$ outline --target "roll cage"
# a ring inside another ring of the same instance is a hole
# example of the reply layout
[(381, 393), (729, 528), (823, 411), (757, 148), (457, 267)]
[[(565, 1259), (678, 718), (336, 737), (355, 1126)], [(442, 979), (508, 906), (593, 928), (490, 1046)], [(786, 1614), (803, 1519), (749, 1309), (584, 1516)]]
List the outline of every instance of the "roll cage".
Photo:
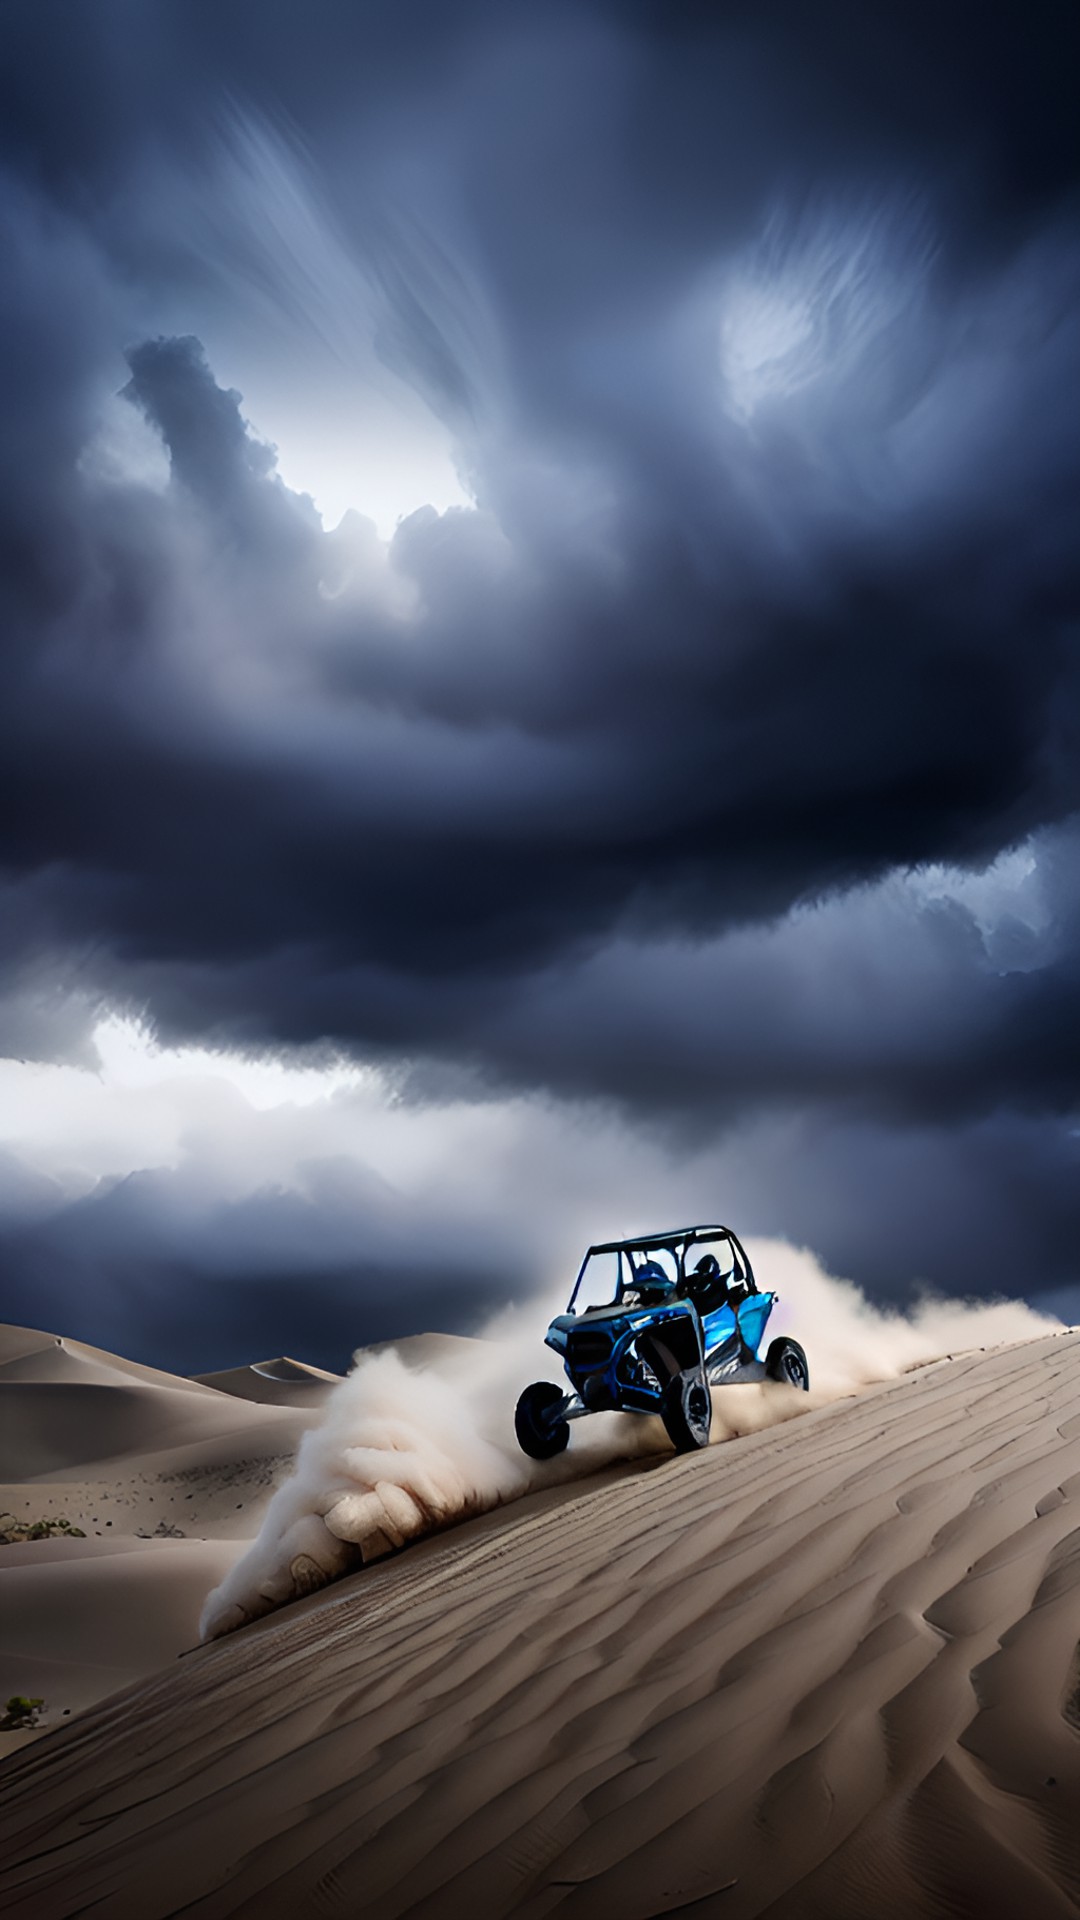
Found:
[(674, 1232), (595, 1244), (587, 1250), (577, 1275), (566, 1312), (572, 1314), (590, 1261), (598, 1257), (614, 1255), (617, 1260), (617, 1279), (614, 1306), (621, 1305), (627, 1294), (632, 1291), (640, 1266), (657, 1253), (667, 1253), (674, 1262), (676, 1293), (685, 1299), (694, 1297), (687, 1271), (688, 1257), (692, 1249), (699, 1247), (708, 1249), (726, 1241), (732, 1250), (732, 1270), (738, 1285), (747, 1296), (758, 1292), (750, 1260), (734, 1231), (720, 1224), (704, 1224)]

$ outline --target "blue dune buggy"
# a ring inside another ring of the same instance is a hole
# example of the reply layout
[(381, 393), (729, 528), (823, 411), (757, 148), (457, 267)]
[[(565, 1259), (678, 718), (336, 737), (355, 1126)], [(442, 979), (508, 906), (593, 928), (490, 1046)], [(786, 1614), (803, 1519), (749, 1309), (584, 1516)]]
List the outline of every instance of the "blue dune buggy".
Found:
[(793, 1339), (773, 1339), (762, 1362), (757, 1355), (777, 1295), (758, 1290), (748, 1256), (732, 1230), (716, 1224), (589, 1247), (565, 1312), (551, 1321), (544, 1342), (562, 1357), (571, 1392), (546, 1381), (534, 1383), (520, 1396), (514, 1420), (521, 1449), (533, 1459), (550, 1459), (567, 1448), (571, 1420), (605, 1409), (659, 1415), (677, 1452), (693, 1451), (709, 1444), (712, 1386), (771, 1380), (808, 1390), (809, 1374), (805, 1352)]

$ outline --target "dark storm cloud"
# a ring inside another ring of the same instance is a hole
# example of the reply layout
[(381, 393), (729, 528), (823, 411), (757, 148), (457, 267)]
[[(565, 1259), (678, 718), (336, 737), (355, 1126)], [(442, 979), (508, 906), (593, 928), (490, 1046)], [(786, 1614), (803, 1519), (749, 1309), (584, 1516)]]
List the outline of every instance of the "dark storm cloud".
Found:
[[(2, 807), (8, 1045), (72, 1052), (71, 1009), (35, 1007), (28, 981), (45, 966), (90, 1010), (100, 995), (147, 1009), (164, 1031), (259, 1047), (336, 1041), (412, 1065), (408, 1088), (508, 1085), (618, 1102), (639, 1116), (721, 1131), (756, 1110), (873, 1115), (909, 1133), (1011, 1110), (1049, 1117), (1030, 1152), (1059, 1191), (1061, 1119), (1076, 1108), (1080, 995), (1072, 817), (1080, 803), (1077, 438), (1070, 405), (1080, 374), (1080, 160), (1071, 94), (1078, 26), (1065, 8), (999, 9), (973, 33), (926, 9), (554, 6), (262, 7), (166, 5), (7, 9), (0, 200), (12, 297), (0, 324), (4, 392)], [(406, 519), (387, 554), (356, 517), (325, 533), (198, 342), (205, 332), (263, 325), (279, 366), (328, 351), (346, 375), (381, 359), (451, 425), (478, 507)], [(926, 861), (979, 867), (1035, 834), (1054, 935), (992, 948), (968, 910), (873, 891), (879, 876)], [(169, 455), (168, 482), (104, 472), (94, 422), (117, 390)], [(1059, 1277), (1073, 1217), (1065, 1206), (1051, 1267)]]
[(767, 1216), (771, 1230), (813, 1246), (830, 1271), (855, 1277), (872, 1297), (906, 1309), (922, 1288), (947, 1297), (1022, 1298), (1073, 1323), (1080, 1311), (1076, 1250), (1080, 1231), (1080, 1136), (1038, 1118), (997, 1113), (966, 1126), (917, 1125), (901, 1131), (826, 1119), (820, 1110), (752, 1129), (736, 1146), (727, 1171), (749, 1222)]
[[(201, 1173), (144, 1172), (101, 1184), (88, 1198), (69, 1203), (58, 1190), (48, 1197), (16, 1165), (8, 1182), (0, 1165), (0, 1252), (5, 1268), (4, 1313), (11, 1321), (79, 1338), (188, 1374), (289, 1352), (335, 1371), (346, 1371), (354, 1348), (422, 1330), (456, 1330), (481, 1324), (507, 1295), (507, 1222), (455, 1239), (426, 1219), (423, 1202), (396, 1208), (352, 1165), (346, 1181), (334, 1166), (307, 1168), (306, 1191), (257, 1190), (245, 1198), (221, 1198)], [(540, 1277), (518, 1254), (513, 1273), (518, 1288)]]
[[(998, 519), (943, 555), (926, 531), (891, 540), (879, 514), (860, 543), (849, 528), (814, 551), (819, 581), (791, 583), (768, 525), (744, 511), (737, 548), (713, 566), (678, 563), (663, 537), (571, 569), (554, 556), (543, 574), (482, 514), (417, 515), (399, 529), (385, 574), (350, 579), (347, 540), (323, 534), (308, 504), (287, 492), (193, 341), (155, 341), (132, 351), (129, 393), (167, 440), (174, 474), (167, 494), (89, 489), (77, 527), (87, 565), (43, 631), (8, 723), (9, 860), (37, 907), (24, 923), (62, 943), (98, 942), (136, 993), (144, 983), (166, 1023), (264, 1041), (342, 1038), (407, 1049), (478, 1032), (491, 998), (615, 928), (628, 940), (706, 930), (781, 911), (799, 896), (906, 860), (982, 858), (1075, 804), (1074, 652), (1065, 623), (1073, 553), (1052, 527), (1019, 525), (1002, 565)], [(415, 597), (408, 617), (393, 612), (394, 586)], [(345, 586), (330, 599), (324, 577), (345, 567)]]
[[(11, 1319), (120, 1350), (147, 1362), (194, 1373), (287, 1351), (339, 1371), (355, 1347), (425, 1330), (476, 1331), (500, 1305), (526, 1301), (542, 1286), (569, 1289), (584, 1246), (596, 1231), (640, 1230), (736, 1207), (740, 1234), (783, 1235), (813, 1248), (831, 1273), (853, 1277), (876, 1301), (906, 1310), (925, 1289), (950, 1298), (1023, 1298), (1074, 1321), (1080, 1308), (1075, 1252), (1080, 1224), (1080, 1141), (1041, 1119), (999, 1115), (967, 1125), (896, 1130), (829, 1117), (819, 1109), (768, 1116), (741, 1126), (716, 1148), (643, 1159), (630, 1132), (611, 1127), (602, 1115), (566, 1107), (548, 1118), (509, 1110), (503, 1121), (512, 1152), (476, 1169), (456, 1192), (391, 1192), (357, 1160), (304, 1163), (291, 1181), (223, 1193), (211, 1143), (189, 1140), (186, 1165), (106, 1180), (78, 1201), (8, 1157), (0, 1158), (0, 1255), (4, 1268), (4, 1311)], [(588, 1164), (588, 1204), (568, 1171), (575, 1156)]]
[(715, 941), (615, 939), (575, 963), (563, 962), (531, 976), (528, 990), (477, 1010), (475, 1054), (521, 1086), (543, 1082), (567, 1096), (614, 1096), (630, 1110), (684, 1118), (689, 1130), (737, 1128), (754, 1110), (821, 1103), (840, 1115), (906, 1123), (964, 1121), (1007, 1107), (1069, 1118), (1080, 1106), (1080, 927), (1077, 915), (1078, 832), (1075, 822), (1032, 843), (1032, 878), (1038, 875), (1039, 905), (1024, 900), (1024, 885), (1001, 885), (993, 918), (984, 923), (965, 902), (900, 879), (834, 896), (770, 925), (739, 930)]

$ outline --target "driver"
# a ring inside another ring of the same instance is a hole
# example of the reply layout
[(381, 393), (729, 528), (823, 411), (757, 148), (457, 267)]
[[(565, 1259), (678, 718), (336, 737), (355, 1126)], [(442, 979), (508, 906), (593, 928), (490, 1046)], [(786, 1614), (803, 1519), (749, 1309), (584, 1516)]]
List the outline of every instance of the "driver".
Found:
[(691, 1299), (701, 1311), (708, 1311), (711, 1307), (720, 1304), (721, 1286), (719, 1265), (715, 1256), (708, 1253), (698, 1260), (689, 1278), (688, 1292)]
[(745, 1289), (734, 1266), (726, 1273), (722, 1273), (716, 1256), (707, 1252), (697, 1262), (690, 1277), (689, 1286), (690, 1296), (701, 1312), (711, 1311), (724, 1303), (735, 1307), (745, 1296)]

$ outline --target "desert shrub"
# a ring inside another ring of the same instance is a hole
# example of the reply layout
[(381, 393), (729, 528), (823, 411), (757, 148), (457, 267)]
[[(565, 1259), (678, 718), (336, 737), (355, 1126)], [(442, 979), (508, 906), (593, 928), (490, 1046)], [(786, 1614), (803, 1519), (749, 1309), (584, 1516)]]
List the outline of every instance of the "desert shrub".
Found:
[(7, 1701), (4, 1713), (0, 1720), (0, 1730), (9, 1731), (26, 1730), (37, 1726), (41, 1711), (45, 1705), (44, 1698), (13, 1695)]
[(0, 1513), (0, 1545), (20, 1543), (54, 1537), (85, 1538), (85, 1532), (63, 1517), (41, 1519), (34, 1521), (21, 1520), (7, 1512)]

